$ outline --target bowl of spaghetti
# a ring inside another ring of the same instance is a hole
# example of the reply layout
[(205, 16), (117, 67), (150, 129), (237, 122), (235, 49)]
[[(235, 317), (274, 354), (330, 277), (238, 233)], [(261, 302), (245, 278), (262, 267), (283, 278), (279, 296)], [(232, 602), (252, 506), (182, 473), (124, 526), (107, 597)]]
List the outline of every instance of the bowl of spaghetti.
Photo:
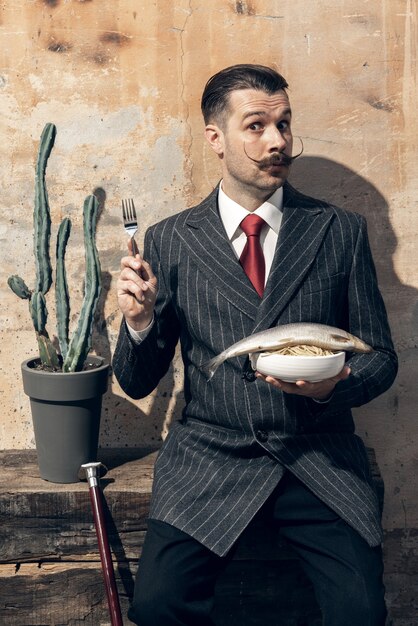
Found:
[(256, 353), (250, 355), (251, 366), (254, 370), (266, 375), (272, 376), (285, 382), (295, 382), (299, 380), (303, 380), (309, 382), (317, 382), (335, 376), (343, 369), (345, 361), (345, 352), (334, 352), (314, 346), (301, 345), (283, 348), (275, 351)]

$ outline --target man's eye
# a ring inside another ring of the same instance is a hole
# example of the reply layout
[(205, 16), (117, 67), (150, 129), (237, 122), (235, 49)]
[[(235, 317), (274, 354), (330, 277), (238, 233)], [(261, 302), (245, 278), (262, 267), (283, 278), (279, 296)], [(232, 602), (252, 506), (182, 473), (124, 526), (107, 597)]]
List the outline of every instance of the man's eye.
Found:
[(278, 129), (281, 130), (286, 130), (290, 127), (290, 123), (288, 121), (282, 120), (284, 121), (279, 122), (277, 126)]
[(249, 129), (254, 131), (258, 131), (262, 129), (262, 123), (260, 122), (254, 122), (249, 125)]

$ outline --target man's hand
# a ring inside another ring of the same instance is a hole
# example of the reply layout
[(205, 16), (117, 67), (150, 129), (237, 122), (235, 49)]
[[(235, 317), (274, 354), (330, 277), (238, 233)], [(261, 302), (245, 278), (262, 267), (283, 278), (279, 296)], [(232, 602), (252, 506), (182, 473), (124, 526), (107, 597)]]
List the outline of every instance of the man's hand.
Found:
[(286, 393), (298, 395), (318, 400), (326, 400), (332, 393), (335, 387), (338, 382), (344, 380), (349, 376), (351, 371), (348, 366), (344, 366), (341, 372), (337, 375), (328, 379), (313, 383), (301, 380), (291, 383), (282, 381), (271, 376), (266, 376), (258, 372), (256, 373), (256, 377), (263, 380)]
[[(121, 271), (117, 284), (118, 304), (128, 324), (135, 330), (144, 330), (149, 325), (153, 318), (153, 314), (157, 293), (157, 279), (154, 274), (150, 265), (138, 254), (135, 256), (126, 256), (121, 259)], [(129, 249), (132, 255), (132, 248), (129, 241)]]

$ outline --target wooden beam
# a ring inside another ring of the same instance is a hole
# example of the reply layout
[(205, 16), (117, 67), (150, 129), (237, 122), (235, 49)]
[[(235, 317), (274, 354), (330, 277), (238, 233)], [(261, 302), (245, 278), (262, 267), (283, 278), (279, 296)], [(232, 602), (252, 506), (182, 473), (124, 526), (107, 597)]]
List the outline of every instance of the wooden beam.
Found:
[[(35, 451), (2, 451), (0, 454), (0, 623), (9, 626), (109, 626), (108, 611), (87, 482), (61, 485), (44, 481), (39, 478)], [(256, 521), (243, 534), (233, 560), (217, 583), (215, 620), (216, 626), (248, 626), (271, 623), (272, 616), (280, 626), (320, 626), (320, 616), (311, 585), (302, 572), (298, 559), (284, 543), (263, 527), (263, 532), (257, 532)], [(133, 449), (114, 450), (104, 449), (99, 451), (99, 459), (110, 469), (101, 482), (109, 538), (122, 610), (125, 616), (132, 595), (137, 561), (145, 535), (156, 451)], [(369, 454), (376, 483), (382, 500), (384, 487), (371, 449)]]

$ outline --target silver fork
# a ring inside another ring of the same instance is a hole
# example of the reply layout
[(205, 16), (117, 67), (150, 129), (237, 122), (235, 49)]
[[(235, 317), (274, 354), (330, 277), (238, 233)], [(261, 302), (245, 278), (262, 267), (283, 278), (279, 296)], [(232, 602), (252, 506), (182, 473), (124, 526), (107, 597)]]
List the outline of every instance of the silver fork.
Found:
[(134, 237), (138, 229), (137, 217), (133, 199), (122, 199), (122, 209), (123, 221), (125, 230), (131, 238), (133, 256), (137, 255), (139, 251)]

